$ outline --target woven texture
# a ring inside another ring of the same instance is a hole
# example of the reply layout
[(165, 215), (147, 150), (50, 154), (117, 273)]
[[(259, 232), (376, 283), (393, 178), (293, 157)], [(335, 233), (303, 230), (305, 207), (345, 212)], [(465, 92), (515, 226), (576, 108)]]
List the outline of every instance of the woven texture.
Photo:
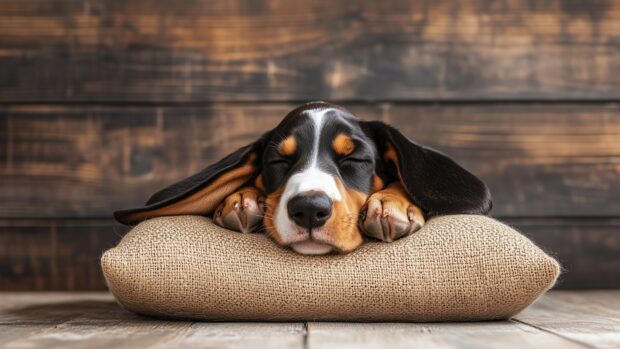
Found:
[(128, 233), (118, 246), (104, 253), (101, 263), (110, 290), (122, 306), (134, 312), (156, 316), (216, 320), (259, 320), (420, 321), (487, 320), (508, 318), (522, 310), (553, 285), (559, 273), (558, 263), (513, 229), (488, 217), (457, 215), (434, 218), (412, 236), (390, 243), (367, 243), (349, 255), (327, 256), (302, 256), (278, 246), (263, 235), (235, 233), (216, 226), (207, 218), (190, 216), (156, 218), (141, 223)]

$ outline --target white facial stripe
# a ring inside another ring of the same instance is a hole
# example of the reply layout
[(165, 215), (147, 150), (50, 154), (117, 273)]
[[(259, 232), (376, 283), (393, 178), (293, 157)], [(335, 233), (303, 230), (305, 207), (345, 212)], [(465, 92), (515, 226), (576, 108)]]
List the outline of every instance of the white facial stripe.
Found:
[(325, 110), (314, 111), (310, 110), (305, 112), (311, 118), (313, 122), (314, 128), (314, 138), (312, 146), (311, 160), (310, 163), (309, 168), (314, 168), (317, 166), (320, 141), (321, 132), (322, 128), (323, 120), (325, 113), (332, 109), (323, 109)]
[(321, 170), (318, 166), (319, 147), (322, 127), (325, 114), (333, 109), (309, 110), (305, 112), (313, 121), (314, 135), (310, 160), (306, 168), (292, 176), (288, 180), (277, 209), (275, 224), (276, 229), (285, 243), (293, 241), (299, 235), (296, 230), (295, 226), (291, 221), (288, 216), (287, 204), (290, 198), (302, 193), (309, 191), (318, 191), (323, 192), (334, 201), (341, 201), (342, 197), (335, 180), (333, 176)]
[(288, 181), (281, 200), (287, 200), (295, 196), (295, 195), (310, 191), (315, 191), (324, 192), (333, 201), (341, 201), (342, 197), (333, 176), (320, 170), (317, 168), (309, 168), (290, 177)]

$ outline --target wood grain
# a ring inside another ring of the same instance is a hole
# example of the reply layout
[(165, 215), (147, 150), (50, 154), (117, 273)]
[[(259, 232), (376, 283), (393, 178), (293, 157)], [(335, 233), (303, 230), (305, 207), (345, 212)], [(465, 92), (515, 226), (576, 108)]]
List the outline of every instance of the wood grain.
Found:
[(104, 251), (115, 246), (127, 229), (122, 226), (114, 224), (111, 219), (103, 220), (72, 220), (0, 220), (0, 290), (105, 290), (106, 286), (101, 271), (99, 259)]
[(167, 321), (139, 316), (121, 309), (109, 293), (4, 293), (0, 293), (0, 342), (3, 348), (157, 348), (244, 348), (250, 346), (254, 348), (303, 348), (305, 332), (303, 323), (196, 323), (188, 321)]
[(54, 325), (67, 322), (78, 323), (91, 321), (111, 321), (115, 322), (139, 319), (138, 315), (123, 310), (115, 303), (113, 298), (108, 292), (39, 292), (35, 293), (21, 292), (17, 293), (3, 292), (0, 295), (0, 326), (28, 327), (34, 325)]
[(410, 348), (414, 347), (467, 349), (482, 348), (617, 348), (620, 344), (618, 327), (620, 323), (620, 290), (580, 292), (551, 291), (511, 321), (455, 323), (286, 323), (226, 323), (174, 321), (143, 317), (121, 310), (109, 293), (44, 293), (38, 292), (0, 293), (0, 342), (4, 348), (132, 348), (240, 348), (250, 346), (254, 348)]
[(242, 323), (236, 322), (234, 323), (194, 323), (191, 327), (181, 331), (152, 347), (154, 349), (179, 348), (195, 349), (208, 347), (225, 349), (240, 348), (265, 348), (300, 349), (304, 348), (304, 323)]
[(130, 349), (151, 347), (165, 340), (181, 330), (191, 326), (191, 322), (178, 322), (143, 320), (135, 320), (131, 321), (99, 322), (74, 324), (69, 321), (58, 325), (9, 342), (4, 344), (5, 349), (15, 349), (27, 347), (32, 348), (57, 348), (68, 349), (73, 348), (77, 349), (86, 347), (94, 349), (107, 348)]
[[(516, 316), (516, 320), (586, 345), (591, 348), (618, 348), (620, 344), (620, 294), (610, 294), (604, 291), (585, 291), (573, 292), (563, 291), (561, 292), (554, 292), (552, 296), (543, 298), (538, 302), (520, 314)], [(599, 298), (605, 298), (604, 302)]]
[(178, 2), (137, 0), (129, 2), (94, 0), (5, 0), (0, 3), (0, 66), (11, 68), (0, 70), (0, 102), (83, 101), (167, 101), (280, 101), (313, 99), (358, 100), (618, 100), (620, 79), (620, 2), (559, 0), (539, 2), (507, 1), (375, 1), (337, 2), (325, 0), (244, 2), (240, 1), (225, 2), (201, 0)]
[[(13, 106), (0, 108), (0, 217), (109, 217), (114, 210), (142, 205), (152, 193), (198, 171), (236, 149), (253, 141), (265, 131), (274, 127), (293, 106), (289, 104), (215, 104), (205, 106), (189, 107)], [(494, 200), (494, 214), (500, 216), (619, 216), (620, 210), (620, 143), (620, 108), (616, 105), (469, 105), (351, 104), (351, 110), (365, 119), (380, 119), (397, 126), (402, 132), (416, 141), (443, 151), (483, 179), (490, 186)]]
[[(82, 290), (105, 290), (106, 286), (99, 265), (99, 258), (103, 251), (114, 246), (128, 228), (113, 223), (111, 218), (106, 220), (101, 219), (89, 220), (62, 219), (30, 220), (0, 220), (0, 291), (53, 290), (75, 291)], [(559, 259), (564, 269), (556, 287), (567, 289), (590, 288), (619, 288), (618, 271), (620, 267), (620, 221), (616, 219), (556, 219), (552, 218), (522, 219), (511, 218), (503, 221), (532, 238), (543, 250)]]
[[(126, 311), (120, 308), (108, 293), (40, 293), (29, 297), (22, 294), (2, 294), (3, 304), (0, 310), (0, 338), (3, 348), (109, 348), (146, 348), (162, 341), (175, 333), (191, 326), (191, 322), (152, 320)], [(16, 328), (22, 335), (18, 337), (8, 331), (2, 330)]]
[(620, 288), (620, 219), (616, 218), (597, 219), (579, 218), (572, 218), (558, 219), (554, 218), (526, 219), (505, 218), (501, 220), (526, 235), (545, 251), (555, 257), (561, 264), (563, 270), (555, 288), (570, 289)]
[(386, 348), (427, 348), (431, 349), (448, 348), (491, 348), (519, 349), (536, 347), (541, 348), (585, 348), (576, 343), (531, 327), (524, 324), (507, 321), (497, 321), (482, 324), (476, 323), (416, 324), (412, 323), (324, 323), (312, 322), (308, 323), (308, 348), (313, 349)]

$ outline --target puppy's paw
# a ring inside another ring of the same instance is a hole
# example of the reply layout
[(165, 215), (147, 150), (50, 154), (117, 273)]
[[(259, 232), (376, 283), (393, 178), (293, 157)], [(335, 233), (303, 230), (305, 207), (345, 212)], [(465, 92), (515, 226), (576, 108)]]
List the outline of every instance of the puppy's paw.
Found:
[(222, 227), (244, 233), (249, 233), (257, 231), (261, 225), (264, 214), (264, 197), (261, 191), (253, 187), (245, 187), (230, 195), (216, 208), (213, 219), (214, 223)]
[(370, 237), (387, 242), (391, 242), (397, 239), (407, 236), (420, 229), (425, 223), (424, 217), (420, 209), (412, 203), (411, 203), (402, 188), (389, 187), (384, 190), (375, 193), (371, 195), (362, 209), (359, 223), (359, 227), (363, 234)]

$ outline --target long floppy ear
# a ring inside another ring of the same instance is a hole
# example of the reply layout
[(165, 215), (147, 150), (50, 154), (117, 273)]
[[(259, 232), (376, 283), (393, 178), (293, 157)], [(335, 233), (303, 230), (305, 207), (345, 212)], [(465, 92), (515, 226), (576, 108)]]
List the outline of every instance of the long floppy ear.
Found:
[(260, 163), (262, 151), (272, 132), (268, 132), (255, 142), (235, 151), (216, 163), (193, 175), (156, 193), (149, 199), (144, 207), (124, 210), (114, 212), (114, 216), (117, 221), (124, 224), (131, 225), (153, 217), (188, 214), (197, 215), (208, 215), (229, 195), (242, 186), (256, 177), (260, 172), (261, 167)]
[(382, 122), (375, 121), (361, 122), (363, 130), (375, 143), (382, 158), (385, 172), (395, 174), (407, 192), (413, 203), (419, 206), (427, 216), (454, 214), (487, 214), (492, 208), (491, 194), (487, 186), (477, 177), (460, 166), (447, 156), (435, 150), (416, 144), (392, 127)]

